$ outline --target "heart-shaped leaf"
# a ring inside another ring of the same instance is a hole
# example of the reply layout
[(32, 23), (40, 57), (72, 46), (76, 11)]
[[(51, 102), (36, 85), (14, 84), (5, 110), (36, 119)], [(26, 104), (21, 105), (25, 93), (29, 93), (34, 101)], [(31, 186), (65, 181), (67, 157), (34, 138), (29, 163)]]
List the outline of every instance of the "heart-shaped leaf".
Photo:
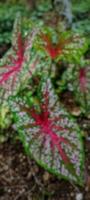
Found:
[[(15, 95), (18, 91), (18, 90), (24, 88), (27, 83), (30, 77), (32, 77), (32, 74), (35, 72), (38, 59), (35, 55), (34, 58), (31, 58), (30, 50), (31, 50), (33, 43), (33, 42), (38, 31), (37, 28), (35, 31), (35, 29), (25, 38), (22, 37), (21, 22), (21, 21), (20, 17), (18, 17), (15, 22), (14, 29), (12, 36), (12, 47), (8, 53), (5, 57), (5, 61), (4, 62), (4, 58), (0, 61), (5, 64), (1, 66), (0, 69), (0, 95), (3, 100), (3, 96), (4, 94), (4, 99), (6, 99), (11, 95)], [(21, 88), (20, 87), (21, 85)]]
[[(73, 89), (75, 96), (76, 100), (80, 105), (84, 112), (86, 112), (87, 115), (90, 115), (90, 66), (85, 66), (87, 67), (83, 67), (76, 70), (75, 77), (72, 83)], [(74, 74), (73, 75), (74, 77)]]
[(76, 102), (77, 103), (78, 103), (80, 107), (82, 112), (87, 116), (90, 116), (90, 65), (88, 64), (85, 65), (87, 66), (79, 66), (71, 65), (64, 73), (62, 77), (62, 79), (60, 83), (60, 88), (61, 92), (62, 90), (67, 88), (72, 91), (73, 94), (75, 98)]
[[(41, 50), (41, 52), (43, 52), (47, 54), (51, 59), (51, 60), (55, 60), (57, 61), (61, 60), (70, 63), (80, 63), (81, 58), (87, 50), (88, 48), (88, 42), (85, 37), (75, 33), (69, 31), (65, 31), (62, 33), (59, 32), (58, 34), (50, 27), (42, 27), (40, 34), (37, 41), (36, 42), (36, 46), (37, 50)], [(51, 28), (50, 30), (48, 29)]]
[(14, 97), (9, 100), (11, 110), (13, 113), (14, 118), (15, 122), (15, 128), (19, 131), (20, 135), (20, 138), (24, 145), (27, 152), (31, 154), (31, 156), (35, 159), (37, 163), (44, 167), (44, 168), (50, 172), (55, 174), (59, 177), (65, 178), (75, 182), (81, 185), (83, 185), (84, 179), (84, 171), (83, 173), (84, 164), (83, 166), (84, 160), (83, 145), (81, 136), (79, 128), (77, 124), (64, 109), (59, 103), (57, 96), (54, 91), (51, 81), (49, 77), (41, 82), (41, 85), (39, 89), (39, 95), (41, 90), (41, 94), (39, 97), (40, 104), (39, 109), (35, 109), (35, 107), (32, 108), (26, 101), (19, 97)]

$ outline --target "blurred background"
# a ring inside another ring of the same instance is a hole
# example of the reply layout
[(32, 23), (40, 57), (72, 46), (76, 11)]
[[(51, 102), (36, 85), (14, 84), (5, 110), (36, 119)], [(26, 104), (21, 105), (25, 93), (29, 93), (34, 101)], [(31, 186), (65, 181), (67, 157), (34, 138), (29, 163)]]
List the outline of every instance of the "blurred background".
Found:
[(15, 19), (17, 12), (21, 12), (22, 16), (24, 17), (24, 21), (23, 23), (26, 29), (30, 28), (29, 27), (29, 20), (31, 17), (34, 21), (38, 20), (42, 20), (46, 22), (44, 23), (50, 23), (50, 21), (56, 24), (58, 20), (62, 23), (65, 29), (72, 29), (76, 32), (83, 33), (86, 35), (90, 35), (90, 0), (45, 0), (4, 0), (0, 0), (0, 58), (10, 45), (11, 34), (13, 26), (13, 23)]

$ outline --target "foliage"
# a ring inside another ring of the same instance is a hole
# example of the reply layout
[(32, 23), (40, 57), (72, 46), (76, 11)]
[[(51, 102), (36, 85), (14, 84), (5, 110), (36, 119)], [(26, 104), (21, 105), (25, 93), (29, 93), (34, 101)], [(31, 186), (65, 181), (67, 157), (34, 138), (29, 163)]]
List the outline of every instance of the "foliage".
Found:
[(41, 13), (46, 12), (52, 9), (52, 5), (51, 0), (43, 1), (45, 0), (37, 0), (36, 3), (36, 9), (38, 10), (38, 14), (40, 11)]
[(90, 31), (90, 14), (89, 16), (90, 8), (90, 2), (89, 0), (83, 1), (84, 0), (75, 1), (77, 0), (72, 0), (72, 10), (74, 18), (73, 23), (73, 27), (74, 31), (79, 32), (86, 34), (88, 34), (89, 37)]
[[(30, 50), (32, 47), (33, 41), (35, 38), (36, 33), (37, 35), (37, 30), (32, 30), (32, 35), (30, 32), (27, 37), (23, 39), (22, 37), (21, 24), (21, 20), (17, 18), (16, 22), (15, 23), (14, 30), (12, 38), (12, 47), (9, 52), (5, 58), (5, 62), (3, 57), (2, 61), (1, 59), (1, 64), (4, 63), (4, 65), (0, 67), (0, 72), (1, 70), (0, 77), (0, 84), (2, 89), (4, 89), (6, 97), (7, 96), (11, 94), (12, 95), (14, 91), (16, 93), (21, 84), (24, 82), (24, 87), (25, 85), (25, 80), (27, 76), (27, 81), (30, 77), (30, 74), (32, 74), (34, 69), (35, 69), (33, 65), (32, 68), (30, 68), (31, 71), (29, 71), (30, 63), (31, 56), (30, 54)], [(36, 59), (33, 64), (34, 65), (36, 61)], [(29, 65), (28, 67), (28, 63), (29, 61)], [(23, 76), (24, 74), (24, 78)], [(9, 94), (6, 94), (7, 93)]]
[[(84, 1), (82, 0), (76, 1), (78, 0), (72, 0), (73, 10), (75, 14), (83, 13), (81, 14), (88, 12), (89, 12), (90, 8), (90, 1), (88, 0)], [(78, 7), (78, 5), (79, 5), (79, 6)]]
[[(12, 123), (12, 118), (9, 108), (8, 104), (5, 102), (3, 103), (2, 101), (2, 106), (0, 106), (0, 128), (3, 129), (8, 129), (6, 128), (10, 127), (11, 121)], [(1, 131), (0, 134), (1, 136)]]
[(19, 12), (23, 15), (21, 16), (27, 16), (29, 15), (29, 11), (27, 7), (24, 6), (26, 5), (22, 4), (16, 3), (18, 4), (7, 3), (3, 4), (5, 3), (0, 3), (0, 44), (7, 44), (11, 42), (11, 32), (12, 34), (13, 23), (15, 19), (17, 13)]
[(67, 63), (78, 63), (78, 65), (81, 61), (81, 58), (83, 54), (87, 51), (88, 47), (88, 40), (82, 35), (76, 34), (71, 31), (67, 31), (61, 32), (61, 33), (54, 30), (53, 29), (53, 28), (46, 26), (48, 27), (43, 26), (41, 30), (40, 36), (39, 36), (37, 41), (35, 41), (35, 46), (39, 52), (40, 49), (42, 53), (44, 51), (46, 55), (46, 53), (50, 56), (52, 60), (61, 61), (65, 61)]
[(64, 109), (59, 103), (58, 99), (54, 91), (51, 81), (48, 77), (44, 78), (40, 84), (38, 102), (39, 100), (39, 106), (35, 108), (35, 106), (30, 107), (30, 98), (29, 103), (27, 98), (21, 98), (17, 96), (9, 99), (11, 111), (13, 112), (15, 123), (15, 129), (19, 131), (20, 138), (24, 145), (26, 150), (36, 161), (38, 163), (46, 169), (52, 173), (56, 174), (58, 177), (62, 177), (70, 180), (80, 184), (81, 186), (83, 183), (83, 171), (82, 173), (83, 167), (83, 148), (82, 141), (79, 128), (76, 123)]
[[(36, 23), (32, 18), (27, 21), (25, 17), (22, 21), (20, 15), (18, 15), (14, 25), (14, 29), (12, 35), (12, 45), (8, 52), (3, 57), (0, 62), (0, 124), (1, 128), (5, 128), (9, 122), (14, 125), (13, 127), (18, 133), (27, 153), (31, 155), (36, 161), (39, 164), (50, 172), (62, 178), (64, 178), (74, 182), (80, 185), (84, 185), (84, 149), (82, 139), (82, 132), (79, 128), (76, 122), (60, 103), (53, 86), (52, 79), (53, 64), (57, 73), (59, 68), (63, 67), (62, 63), (66, 64), (67, 68), (63, 74), (63, 76), (59, 76), (62, 80), (60, 84), (67, 89), (69, 85), (73, 92), (73, 94), (83, 110), (88, 111), (90, 104), (89, 102), (90, 96), (89, 78), (90, 74), (89, 65), (85, 67), (86, 61), (84, 59), (84, 55), (88, 49), (88, 40), (82, 35), (76, 34), (72, 31), (69, 30), (59, 31), (60, 29), (47, 25), (40, 20)], [(64, 90), (61, 87), (60, 85), (60, 90)], [(27, 23), (22, 24), (26, 20)]]
[(45, 1), (43, 0), (36, 0), (34, 3), (35, 7), (34, 5), (34, 9), (32, 13), (31, 12), (31, 16), (34, 20), (37, 19), (35, 20), (39, 19), (38, 20), (43, 17), (46, 12), (47, 15), (47, 11), (48, 13), (51, 9), (52, 11), (52, 1), (50, 0)]
[(59, 86), (61, 88), (58, 88), (62, 91), (67, 89), (71, 91), (73, 94), (77, 103), (80, 107), (82, 112), (87, 116), (89, 117), (90, 115), (90, 85), (90, 62), (88, 59), (87, 61), (83, 61), (82, 65), (70, 65), (68, 68), (64, 73), (62, 77), (62, 79)]
[[(35, 40), (35, 36), (37, 33), (37, 28), (36, 30), (32, 30), (32, 32), (28, 33), (27, 37), (25, 38), (22, 37), (21, 23), (20, 16), (18, 16), (15, 22), (14, 29), (12, 36), (12, 47), (5, 56), (1, 59), (0, 68), (0, 107), (2, 108), (3, 105), (2, 102), (7, 102), (9, 96), (17, 94), (20, 89), (21, 91), (21, 87), (22, 85), (22, 90), (26, 86), (31, 76), (34, 72), (36, 69), (35, 67), (37, 63), (38, 62), (36, 57), (33, 59), (30, 53), (33, 43), (34, 38)], [(3, 116), (6, 117), (4, 110)], [(0, 114), (3, 115), (1, 114), (2, 110), (1, 108)], [(28, 63), (29, 61), (29, 65)]]

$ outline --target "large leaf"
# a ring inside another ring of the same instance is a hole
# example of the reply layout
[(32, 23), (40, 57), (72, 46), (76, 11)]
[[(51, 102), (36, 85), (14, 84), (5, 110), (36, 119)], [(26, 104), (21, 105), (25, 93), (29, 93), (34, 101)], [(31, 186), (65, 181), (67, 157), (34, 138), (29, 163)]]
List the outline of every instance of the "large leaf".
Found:
[[(50, 172), (62, 178), (68, 179), (77, 183), (83, 186), (84, 180), (84, 171), (83, 173), (84, 165), (84, 160), (83, 145), (81, 136), (79, 128), (76, 123), (64, 109), (59, 103), (58, 99), (55, 93), (50, 79), (48, 78), (42, 81), (39, 89), (39, 98), (40, 106), (36, 109), (34, 105), (33, 109), (30, 105), (30, 101), (17, 97), (10, 98), (9, 102), (11, 110), (13, 114), (15, 122), (15, 127), (18, 131), (20, 135), (20, 138), (24, 145), (26, 150), (36, 161), (40, 165)], [(40, 94), (41, 90), (41, 96)]]

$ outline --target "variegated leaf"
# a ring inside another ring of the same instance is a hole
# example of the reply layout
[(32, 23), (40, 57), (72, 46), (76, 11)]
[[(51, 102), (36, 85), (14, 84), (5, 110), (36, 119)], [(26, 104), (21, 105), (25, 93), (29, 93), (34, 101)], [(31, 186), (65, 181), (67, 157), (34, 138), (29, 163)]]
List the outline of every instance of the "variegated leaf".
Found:
[(29, 104), (23, 99), (19, 97), (14, 97), (9, 100), (10, 107), (14, 117), (16, 130), (19, 130), (20, 138), (24, 145), (26, 150), (36, 161), (40, 165), (50, 172), (62, 178), (68, 179), (77, 183), (82, 186), (84, 182), (84, 160), (83, 145), (79, 127), (76, 123), (64, 109), (60, 104), (58, 100), (57, 96), (54, 91), (50, 78), (45, 79), (41, 83), (39, 90), (39, 94), (42, 93), (39, 97), (40, 105), (39, 110), (35, 109), (35, 107), (31, 108)]
[(90, 115), (90, 66), (85, 66), (87, 67), (83, 67), (76, 70), (75, 74), (73, 74), (74, 78), (73, 82), (72, 80), (72, 85), (74, 93), (76, 100), (79, 104), (81, 107), (84, 113), (85, 112), (89, 117)]
[[(32, 75), (36, 70), (36, 66), (38, 62), (38, 57), (36, 56), (35, 55), (33, 59), (31, 56), (31, 55), (30, 51), (33, 45), (33, 42), (38, 31), (36, 30), (32, 30), (32, 33), (28, 34), (29, 35), (25, 38), (22, 37), (21, 23), (20, 18), (17, 18), (14, 27), (14, 31), (12, 35), (12, 47), (11, 49), (5, 57), (5, 59), (3, 58), (0, 62), (5, 64), (0, 67), (0, 98), (5, 99), (6, 99), (11, 95), (15, 95), (18, 91), (18, 90), (23, 88), (25, 86)], [(4, 93), (4, 97), (2, 96)]]
[[(57, 34), (55, 31), (54, 34), (52, 28), (51, 31), (46, 33), (44, 33), (45, 26), (42, 30), (42, 31), (39, 36), (37, 41), (36, 42), (37, 45), (36, 46), (38, 50), (40, 50), (48, 55), (53, 60), (57, 60), (55, 61), (61, 60), (71, 63), (75, 62), (76, 63), (80, 63), (80, 60), (84, 53), (87, 51), (88, 47), (88, 42), (85, 37), (81, 36), (78, 34), (73, 33), (69, 31), (65, 31), (62, 33)], [(47, 26), (46, 31), (50, 28), (48, 27)]]
[(90, 116), (90, 65), (88, 64), (86, 64), (86, 65), (82, 67), (77, 65), (78, 66), (73, 65), (69, 66), (67, 70), (64, 73), (62, 77), (62, 79), (60, 83), (60, 89), (62, 92), (63, 88), (71, 90), (75, 98), (76, 103), (80, 106), (81, 110), (86, 116)]

